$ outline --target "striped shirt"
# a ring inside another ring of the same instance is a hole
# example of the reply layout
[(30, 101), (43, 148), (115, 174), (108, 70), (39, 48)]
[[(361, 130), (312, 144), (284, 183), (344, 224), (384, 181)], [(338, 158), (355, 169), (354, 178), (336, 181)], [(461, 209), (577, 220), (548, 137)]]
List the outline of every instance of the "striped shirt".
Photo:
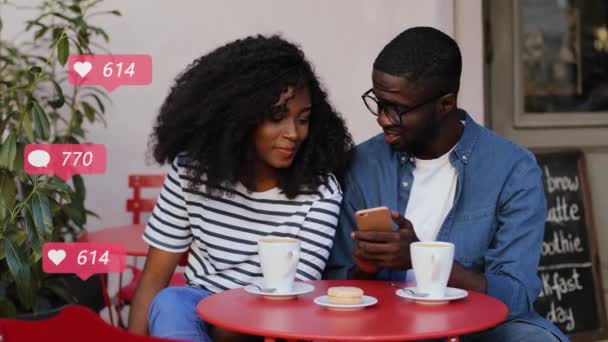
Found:
[(172, 165), (144, 233), (144, 239), (149, 245), (169, 252), (180, 253), (190, 250), (185, 273), (188, 284), (201, 287), (213, 292), (244, 286), (262, 279), (256, 242), (261, 238), (268, 235), (297, 238), (302, 243), (296, 278), (303, 280), (319, 280), (332, 248), (342, 197), (342, 193), (335, 176), (328, 175), (325, 183), (315, 191), (299, 195), (290, 200), (277, 188), (262, 192), (249, 192), (240, 182), (232, 189), (222, 188), (225, 194), (205, 193), (205, 183), (195, 190), (188, 188), (189, 179), (186, 166), (178, 155)]

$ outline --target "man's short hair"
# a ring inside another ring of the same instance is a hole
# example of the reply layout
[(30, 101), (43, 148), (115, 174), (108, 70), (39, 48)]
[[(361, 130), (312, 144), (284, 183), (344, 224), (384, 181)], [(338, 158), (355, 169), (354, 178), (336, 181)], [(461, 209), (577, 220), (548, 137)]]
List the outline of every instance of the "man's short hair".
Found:
[(429, 84), (435, 85), (445, 92), (458, 92), (462, 65), (462, 60), (460, 50), (456, 41), (446, 34), (432, 27), (413, 27), (402, 32), (384, 47), (376, 59), (373, 66), (377, 70), (393, 75), (402, 77), (417, 85)]

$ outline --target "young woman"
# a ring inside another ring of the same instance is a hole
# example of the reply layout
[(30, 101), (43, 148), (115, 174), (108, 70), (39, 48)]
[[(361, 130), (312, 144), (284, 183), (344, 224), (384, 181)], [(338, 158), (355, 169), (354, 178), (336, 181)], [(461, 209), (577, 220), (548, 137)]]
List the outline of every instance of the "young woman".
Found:
[[(178, 78), (161, 108), (152, 136), (153, 155), (159, 163), (173, 162), (144, 236), (151, 248), (133, 301), (128, 329), (138, 333), (196, 341), (210, 341), (210, 329), (197, 315), (194, 308), (200, 300), (217, 292), (250, 284), (262, 278), (257, 251), (257, 241), (267, 235), (287, 236), (301, 240), (301, 251), (296, 278), (303, 280), (320, 279), (332, 246), (342, 195), (334, 174), (347, 164), (352, 140), (341, 117), (333, 110), (311, 66), (299, 48), (277, 36), (255, 36), (229, 43), (196, 60)], [(184, 252), (189, 254), (185, 273), (189, 286), (165, 288)]]

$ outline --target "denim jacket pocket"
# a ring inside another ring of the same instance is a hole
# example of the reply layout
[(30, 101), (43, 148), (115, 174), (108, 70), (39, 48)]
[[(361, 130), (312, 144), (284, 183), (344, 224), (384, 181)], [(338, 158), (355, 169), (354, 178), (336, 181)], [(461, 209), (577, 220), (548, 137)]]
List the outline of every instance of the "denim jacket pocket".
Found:
[(489, 219), (494, 219), (496, 208), (493, 204), (492, 206), (486, 206), (488, 207), (477, 208), (470, 210), (466, 210), (462, 213), (456, 215), (455, 219), (455, 223), (466, 223), (477, 222)]
[(495, 212), (495, 206), (485, 206), (487, 207), (476, 208), (472, 210), (468, 210), (456, 215), (451, 233), (450, 240), (456, 244), (456, 258), (468, 268), (482, 271), (484, 264), (483, 258), (492, 240), (496, 225)]

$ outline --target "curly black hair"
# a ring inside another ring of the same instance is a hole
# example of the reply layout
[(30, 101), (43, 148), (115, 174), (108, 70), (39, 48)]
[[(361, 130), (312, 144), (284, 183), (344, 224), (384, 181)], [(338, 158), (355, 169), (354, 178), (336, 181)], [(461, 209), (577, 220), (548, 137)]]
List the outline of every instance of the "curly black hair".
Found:
[(161, 164), (172, 161), (180, 152), (186, 156), (190, 188), (196, 188), (204, 183), (208, 192), (217, 191), (234, 186), (239, 180), (249, 189), (254, 189), (256, 152), (254, 142), (254, 133), (259, 124), (271, 117), (272, 113), (280, 109), (275, 106), (281, 95), (291, 87), (309, 87), (311, 101), (311, 113), (309, 135), (303, 143), (289, 168), (278, 170), (278, 186), (289, 199), (303, 192), (314, 190), (321, 185), (327, 173), (332, 172), (338, 174), (347, 166), (353, 145), (352, 139), (341, 116), (329, 104), (326, 93), (302, 51), (295, 45), (276, 35), (268, 36), (256, 35), (230, 42), (197, 59), (179, 75), (160, 109), (151, 138), (154, 159)]
[(446, 34), (437, 29), (430, 27), (413, 27), (402, 32), (384, 47), (374, 62), (374, 68), (392, 75), (399, 76), (417, 84), (431, 82), (441, 88), (445, 92), (458, 92), (459, 88), (462, 65), (462, 59), (460, 50), (456, 41)]

